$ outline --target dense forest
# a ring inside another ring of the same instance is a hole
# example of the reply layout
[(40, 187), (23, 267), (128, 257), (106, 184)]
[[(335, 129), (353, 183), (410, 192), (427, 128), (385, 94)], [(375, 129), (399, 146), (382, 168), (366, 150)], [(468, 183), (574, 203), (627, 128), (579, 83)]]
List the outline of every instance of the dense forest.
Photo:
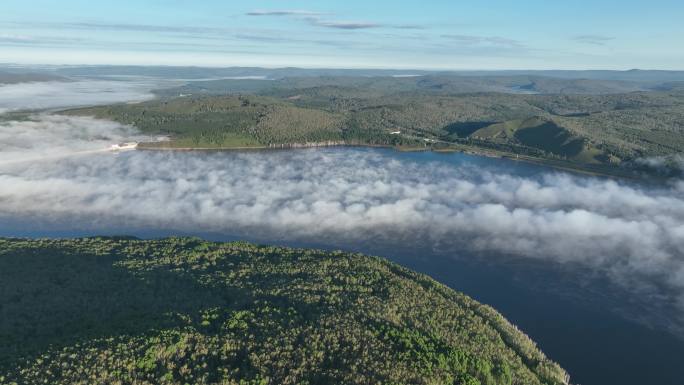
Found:
[(5, 384), (338, 384), (568, 384), (568, 375), (539, 351), (533, 342), (494, 310), (427, 278), (380, 258), (347, 253), (260, 246), (240, 242), (214, 243), (188, 237), (146, 241), (130, 238), (89, 238), (68, 240), (0, 239), (0, 383)]
[(204, 148), (275, 147), (318, 143), (384, 145), (444, 150), (483, 149), (502, 155), (514, 155), (587, 167), (633, 167), (641, 158), (668, 157), (684, 151), (684, 86), (677, 82), (657, 85), (646, 91), (644, 84), (601, 80), (569, 80), (528, 76), (486, 78), (431, 75), (405, 78), (383, 77), (310, 77), (273, 80), (224, 80), (193, 82), (181, 87), (158, 91), (160, 99), (140, 104), (127, 104), (71, 110), (64, 113), (96, 116), (134, 125), (145, 133), (170, 135), (172, 141), (162, 146)]

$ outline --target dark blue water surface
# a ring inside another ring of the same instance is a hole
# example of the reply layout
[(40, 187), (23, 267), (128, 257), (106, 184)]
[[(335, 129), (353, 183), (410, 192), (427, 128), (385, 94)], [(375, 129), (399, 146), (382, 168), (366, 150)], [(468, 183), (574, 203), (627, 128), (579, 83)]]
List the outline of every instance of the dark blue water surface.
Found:
[[(0, 225), (0, 236), (23, 237), (63, 237), (105, 235), (131, 235), (143, 238), (152, 238), (170, 235), (193, 235), (215, 240), (244, 239), (255, 242), (297, 247), (301, 246), (348, 250), (383, 256), (407, 267), (426, 274), (443, 283), (497, 309), (538, 343), (541, 349), (570, 373), (573, 383), (585, 385), (656, 385), (678, 385), (684, 383), (680, 368), (684, 360), (684, 341), (665, 331), (637, 321), (641, 312), (652, 311), (635, 300), (630, 293), (589, 268), (500, 255), (469, 252), (464, 248), (437, 249), (430, 244), (393, 242), (386, 240), (363, 239), (353, 243), (328, 237), (322, 240), (315, 237), (291, 239), (281, 233), (273, 237), (267, 230), (244, 233), (193, 231), (164, 228), (133, 228), (106, 223), (106, 219), (86, 228), (74, 223), (42, 223), (38, 227), (35, 219), (7, 218)], [(533, 178), (550, 171), (547, 167), (512, 161), (459, 154), (441, 154), (429, 152), (406, 153), (380, 149), (326, 149), (317, 151), (350, 151), (379, 153), (384, 159), (427, 164), (437, 162), (455, 167), (467, 166)], [(190, 152), (176, 155), (188, 157), (219, 157), (223, 155)], [(271, 152), (258, 152), (253, 156), (273, 156)]]

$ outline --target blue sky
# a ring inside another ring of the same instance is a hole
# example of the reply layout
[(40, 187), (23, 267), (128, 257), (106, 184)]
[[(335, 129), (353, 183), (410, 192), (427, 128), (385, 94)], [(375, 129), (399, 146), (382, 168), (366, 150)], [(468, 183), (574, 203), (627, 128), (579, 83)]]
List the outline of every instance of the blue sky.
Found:
[(0, 16), (0, 62), (28, 64), (145, 64), (219, 66), (246, 65), (269, 66), (459, 69), (684, 69), (684, 2), (671, 0), (637, 1), (633, 0), (519, 1), (466, 1), (447, 0), (425, 1), (354, 0), (338, 1), (287, 1), (147, 0), (90, 1), (82, 0), (2, 0)]

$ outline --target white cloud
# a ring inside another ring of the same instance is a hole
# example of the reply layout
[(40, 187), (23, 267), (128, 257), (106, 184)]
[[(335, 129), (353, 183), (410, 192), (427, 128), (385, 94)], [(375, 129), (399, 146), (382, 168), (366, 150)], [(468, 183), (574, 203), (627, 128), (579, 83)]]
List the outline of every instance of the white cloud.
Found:
[[(684, 182), (660, 187), (634, 186), (610, 180), (549, 173), (534, 177), (517, 176), (505, 167), (481, 168), (465, 165), (456, 166), (438, 162), (418, 163), (382, 152), (351, 149), (242, 153), (175, 153), (138, 151), (117, 156), (96, 154), (53, 161), (0, 167), (0, 214), (6, 226), (16, 219), (34, 218), (38, 224), (78, 229), (164, 229), (192, 233), (213, 233), (306, 241), (369, 242), (434, 245), (458, 252), (463, 250), (508, 255), (563, 264), (578, 264), (606, 274), (617, 283), (642, 293), (646, 287), (672, 305), (678, 302), (684, 316)], [(42, 116), (38, 122), (11, 122), (0, 125), (0, 158), (20, 157), (22, 150), (37, 152), (62, 151), (68, 146), (88, 148), (100, 138), (125, 138), (131, 131), (117, 124), (88, 119)], [(677, 328), (684, 324), (676, 317), (671, 320)]]
[(138, 141), (146, 139), (139, 135), (135, 129), (131, 127), (112, 122), (85, 117), (72, 117), (42, 114), (34, 116), (22, 121), (0, 121), (0, 167), (4, 166), (17, 165), (24, 167), (26, 162), (47, 162), (67, 156), (82, 155), (97, 152), (107, 151), (112, 144), (128, 141)]
[[(482, 173), (478, 170), (403, 162), (358, 150), (246, 154), (222, 154), (191, 156), (184, 154), (140, 153), (119, 155), (95, 154), (113, 143), (138, 139), (132, 128), (100, 120), (42, 114), (25, 121), (0, 121), (0, 215), (5, 229), (15, 221), (34, 218), (35, 223), (65, 229), (127, 229), (159, 228), (185, 232), (213, 232), (246, 236), (259, 233), (263, 239), (333, 240), (351, 244), (362, 241), (433, 245), (446, 249), (506, 253), (563, 263), (578, 263), (604, 272), (623, 285), (642, 288), (652, 281), (663, 282), (668, 291), (661, 296), (684, 307), (684, 205), (681, 197), (684, 183), (666, 190), (648, 191), (610, 182), (549, 175), (541, 180), (518, 177), (505, 173)], [(88, 81), (33, 83), (0, 87), (0, 109), (47, 108), (147, 99), (154, 85), (139, 79), (135, 83), (119, 81)]]
[(311, 24), (316, 26), (330, 28), (348, 30), (355, 30), (366, 29), (379, 28), (383, 26), (381, 24), (361, 21), (346, 21), (328, 20), (324, 20), (314, 17), (305, 19)]
[(504, 47), (515, 48), (523, 48), (524, 44), (516, 40), (511, 39), (502, 37), (494, 36), (459, 35), (447, 34), (441, 36), (444, 38), (456, 42), (467, 45), (487, 45)]
[(615, 39), (614, 37), (599, 35), (581, 35), (573, 37), (573, 40), (585, 44), (598, 45), (602, 46)]
[(257, 10), (251, 11), (246, 13), (246, 15), (251, 16), (317, 16), (324, 15), (324, 13), (314, 11), (302, 10)]

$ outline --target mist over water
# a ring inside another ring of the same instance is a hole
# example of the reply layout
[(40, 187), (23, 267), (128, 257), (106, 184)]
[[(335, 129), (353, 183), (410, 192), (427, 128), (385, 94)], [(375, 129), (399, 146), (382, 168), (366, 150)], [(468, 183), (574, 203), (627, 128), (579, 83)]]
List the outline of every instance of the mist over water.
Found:
[[(211, 153), (175, 153), (144, 151), (122, 154), (91, 154), (52, 160), (0, 165), (0, 215), (10, 224), (13, 217), (31, 221), (33, 228), (40, 226), (81, 229), (156, 229), (194, 233), (214, 233), (235, 235), (266, 234), (267, 239), (346, 244), (372, 241), (397, 244), (422, 245), (440, 251), (461, 250), (484, 255), (491, 254), (588, 267), (608, 276), (614, 283), (664, 306), (681, 309), (666, 326), (679, 332), (684, 306), (684, 189), (682, 183), (656, 187), (637, 186), (606, 179), (583, 177), (541, 169), (524, 172), (511, 162), (493, 161), (482, 164), (460, 155), (432, 155), (430, 162), (384, 150), (350, 149), (321, 149), (296, 151)], [(87, 118), (40, 116), (34, 122), (10, 122), (0, 127), (6, 134), (0, 161), (22, 156), (22, 152), (34, 155), (75, 148), (79, 151), (100, 148), (109, 140), (125, 140), (131, 128)], [(51, 127), (47, 143), (38, 139), (47, 126)]]
[[(416, 267), (455, 287), (475, 278), (486, 282), (471, 282), (469, 294), (498, 299), (497, 305), (525, 323), (525, 306), (533, 307), (530, 312), (567, 311), (553, 308), (556, 296), (572, 296), (572, 290), (580, 290), (577, 302), (596, 302), (603, 312), (592, 313), (590, 323), (616, 308), (623, 317), (684, 338), (684, 181), (654, 186), (576, 175), (509, 161), (468, 156), (463, 154), (401, 153), (388, 150), (348, 148), (249, 152), (170, 152), (136, 151), (117, 154), (105, 151), (110, 144), (141, 139), (132, 127), (91, 118), (71, 117), (39, 113), (22, 120), (0, 120), (0, 236), (87, 235), (107, 234), (149, 236), (172, 234), (192, 234), (218, 239), (248, 239), (266, 243), (316, 245), (379, 253), (411, 267)], [(43, 108), (87, 104), (89, 87), (64, 92), (62, 101), (44, 85), (28, 85), (12, 99), (12, 90), (0, 86), (0, 109)], [(138, 84), (90, 102), (143, 100), (151, 96)], [(519, 279), (544, 295), (527, 297), (527, 290), (507, 300), (501, 280)], [(571, 339), (586, 334), (560, 330), (548, 335), (549, 345), (563, 345), (559, 352), (570, 351)], [(603, 329), (590, 333), (596, 344), (625, 342), (630, 336), (617, 335), (610, 341)], [(624, 364), (616, 358), (606, 364), (619, 373)], [(543, 326), (534, 323), (536, 335), (544, 337)], [(598, 378), (596, 372), (588, 371), (583, 378)], [(548, 297), (540, 308), (533, 302)], [(650, 351), (660, 352), (662, 340)], [(580, 361), (587, 355), (583, 351), (576, 355)], [(609, 319), (604, 326), (609, 329), (614, 326)], [(595, 361), (585, 357), (581, 365)], [(475, 266), (466, 269), (463, 260)], [(45, 100), (36, 94), (45, 91)]]
[(19, 164), (23, 167), (30, 167), (26, 162), (34, 162), (43, 163), (70, 156), (82, 155), (108, 151), (111, 145), (129, 140), (144, 140), (145, 137), (138, 135), (133, 127), (112, 122), (83, 117), (71, 117), (56, 115), (41, 114), (31, 116), (21, 121), (0, 121), (0, 167)]
[[(109, 80), (82, 78), (75, 78), (62, 81), (45, 81), (10, 84), (0, 84), (0, 167), (27, 162), (46, 162), (65, 157), (105, 151), (113, 144), (125, 141), (149, 141), (153, 139), (139, 135), (134, 128), (113, 122), (85, 117), (66, 116), (47, 113), (45, 110), (126, 102), (137, 103), (155, 98), (151, 90), (180, 84), (179, 80), (167, 79), (123, 78), (116, 80)], [(33, 114), (24, 116), (21, 120), (8, 118), (6, 114), (15, 111), (37, 111)]]

